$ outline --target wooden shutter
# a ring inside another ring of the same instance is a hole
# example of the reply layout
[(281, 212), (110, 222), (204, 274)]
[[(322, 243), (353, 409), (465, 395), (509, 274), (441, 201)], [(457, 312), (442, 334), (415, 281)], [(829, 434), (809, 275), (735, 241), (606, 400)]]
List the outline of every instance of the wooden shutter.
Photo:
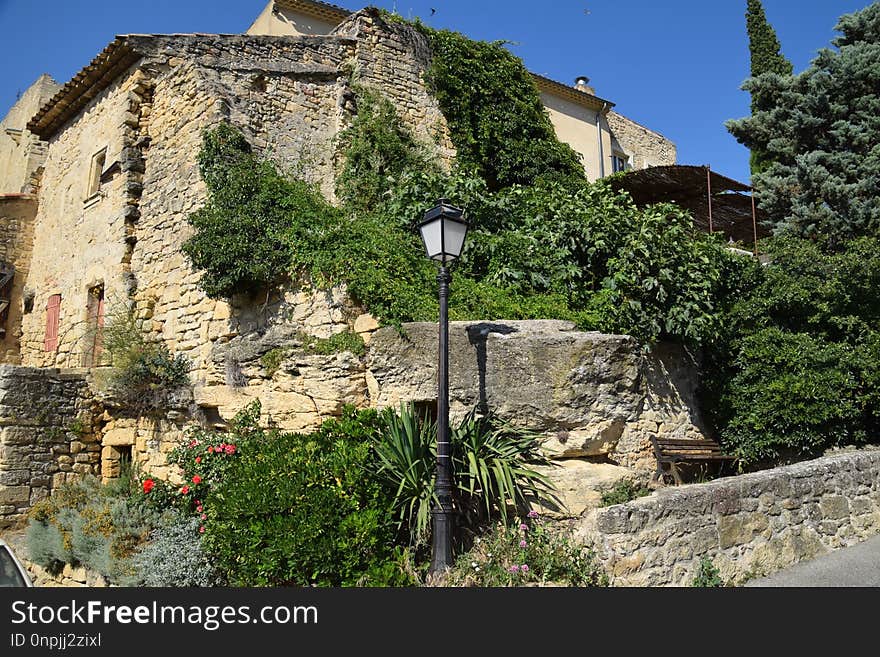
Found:
[(49, 297), (47, 305), (46, 328), (44, 343), (44, 347), (45, 351), (50, 352), (58, 351), (58, 334), (60, 311), (61, 297), (60, 293)]

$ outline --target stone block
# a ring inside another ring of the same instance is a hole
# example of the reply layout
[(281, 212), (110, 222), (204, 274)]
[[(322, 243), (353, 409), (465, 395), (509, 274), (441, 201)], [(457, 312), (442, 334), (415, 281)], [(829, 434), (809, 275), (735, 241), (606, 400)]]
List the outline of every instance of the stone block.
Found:
[(764, 532), (769, 526), (768, 518), (760, 513), (742, 513), (732, 516), (721, 517), (718, 523), (719, 546), (723, 550), (750, 542), (756, 534)]
[(838, 495), (826, 495), (819, 499), (819, 508), (823, 518), (832, 519), (839, 519), (849, 517), (850, 513), (848, 500), (844, 496)]
[(14, 486), (0, 485), (0, 505), (25, 504), (29, 503), (31, 491), (30, 485), (22, 485)]

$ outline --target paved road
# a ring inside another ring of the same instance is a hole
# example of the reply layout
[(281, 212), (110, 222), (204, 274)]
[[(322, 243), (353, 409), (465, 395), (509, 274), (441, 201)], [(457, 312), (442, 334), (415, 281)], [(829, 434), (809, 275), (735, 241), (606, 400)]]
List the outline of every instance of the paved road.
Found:
[(766, 577), (749, 581), (744, 586), (751, 587), (880, 587), (880, 534), (855, 546), (836, 550), (810, 561), (800, 563)]

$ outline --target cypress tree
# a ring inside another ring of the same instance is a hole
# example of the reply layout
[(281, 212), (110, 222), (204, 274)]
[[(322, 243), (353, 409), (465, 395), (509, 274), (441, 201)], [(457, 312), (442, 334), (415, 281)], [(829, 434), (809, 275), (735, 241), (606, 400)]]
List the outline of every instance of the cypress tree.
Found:
[[(782, 76), (790, 76), (793, 72), (792, 64), (781, 53), (781, 45), (773, 28), (767, 20), (761, 0), (747, 0), (746, 25), (749, 39), (750, 59), (750, 72), (752, 79), (766, 73), (772, 73)], [(750, 167), (753, 175), (765, 169), (768, 164), (768, 156), (766, 152), (760, 149), (752, 149), (750, 160)], [(753, 89), (751, 101), (751, 108), (753, 115), (761, 105), (759, 97)]]

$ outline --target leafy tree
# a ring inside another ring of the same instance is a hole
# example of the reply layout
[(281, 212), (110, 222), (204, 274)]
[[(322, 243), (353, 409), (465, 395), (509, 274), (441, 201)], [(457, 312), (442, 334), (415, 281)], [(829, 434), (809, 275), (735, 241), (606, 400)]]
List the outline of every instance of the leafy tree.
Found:
[(875, 3), (861, 11), (841, 17), (836, 28), (842, 34), (831, 42), (836, 49), (822, 49), (807, 70), (796, 76), (765, 73), (744, 83), (759, 103), (751, 117), (727, 122), (727, 127), (739, 141), (751, 149), (763, 151), (772, 162), (753, 178), (761, 205), (773, 218), (775, 229), (811, 237), (826, 235), (832, 247), (853, 236), (880, 234), (880, 117), (880, 3)]
[[(790, 76), (793, 72), (792, 64), (781, 54), (781, 46), (774, 30), (767, 20), (761, 0), (747, 0), (746, 24), (749, 41), (751, 78), (756, 78), (765, 73), (774, 73), (781, 76)], [(757, 148), (752, 150), (750, 163), (752, 174), (758, 173), (766, 168), (768, 156), (763, 150)], [(753, 89), (751, 106), (753, 114), (760, 105), (759, 99)]]

